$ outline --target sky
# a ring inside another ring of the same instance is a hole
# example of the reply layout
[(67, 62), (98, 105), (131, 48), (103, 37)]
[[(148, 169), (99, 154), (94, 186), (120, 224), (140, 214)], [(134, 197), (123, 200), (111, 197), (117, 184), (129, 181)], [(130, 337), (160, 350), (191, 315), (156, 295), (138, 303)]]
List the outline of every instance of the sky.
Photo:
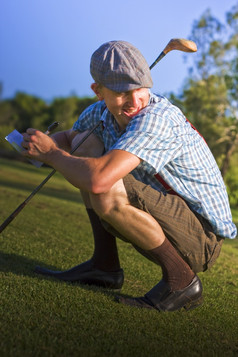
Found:
[[(50, 101), (57, 97), (66, 97), (74, 94), (80, 97), (93, 96), (90, 85), (93, 81), (89, 71), (90, 56), (102, 43), (112, 40), (122, 40), (130, 42), (142, 52), (149, 65), (155, 60), (171, 38), (189, 38), (194, 21), (198, 20), (206, 9), (210, 9), (213, 15), (224, 23), (226, 13), (236, 4), (238, 0), (182, 0), (178, 1), (144, 0), (12, 0), (0, 0), (0, 81), (2, 85), (2, 99), (11, 98), (19, 91)], [(179, 91), (188, 75), (188, 65), (185, 60), (187, 56), (196, 56), (196, 53), (188, 54), (173, 50), (152, 69), (153, 91), (162, 94)]]

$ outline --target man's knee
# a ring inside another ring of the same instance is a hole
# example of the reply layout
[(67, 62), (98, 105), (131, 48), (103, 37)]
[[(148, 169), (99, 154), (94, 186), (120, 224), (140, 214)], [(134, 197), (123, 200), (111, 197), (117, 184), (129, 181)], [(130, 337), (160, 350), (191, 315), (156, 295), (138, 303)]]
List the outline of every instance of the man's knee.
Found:
[(102, 219), (106, 221), (110, 222), (111, 217), (123, 212), (123, 207), (124, 209), (125, 205), (129, 204), (126, 191), (122, 180), (120, 180), (112, 186), (112, 187), (107, 193), (99, 194), (94, 194), (90, 193), (90, 197), (91, 203), (93, 208)]
[[(89, 136), (79, 147), (74, 153), (75, 156), (88, 157), (98, 157), (102, 155), (104, 151), (104, 147), (103, 143), (99, 140), (97, 136), (92, 133)], [(87, 135), (88, 131), (86, 131), (77, 134), (72, 141), (71, 148), (72, 149)]]

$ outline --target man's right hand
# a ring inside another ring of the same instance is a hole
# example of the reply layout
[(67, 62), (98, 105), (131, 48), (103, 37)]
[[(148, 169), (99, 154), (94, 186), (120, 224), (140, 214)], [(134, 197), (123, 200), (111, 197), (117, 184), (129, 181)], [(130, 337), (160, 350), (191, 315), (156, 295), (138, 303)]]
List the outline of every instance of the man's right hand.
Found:
[(47, 164), (50, 164), (50, 157), (52, 153), (53, 152), (59, 150), (54, 140), (53, 140), (42, 132), (38, 130), (29, 127), (25, 133), (23, 133), (23, 139), (22, 146), (27, 150), (22, 152), (22, 156), (26, 156), (36, 160), (41, 161)]

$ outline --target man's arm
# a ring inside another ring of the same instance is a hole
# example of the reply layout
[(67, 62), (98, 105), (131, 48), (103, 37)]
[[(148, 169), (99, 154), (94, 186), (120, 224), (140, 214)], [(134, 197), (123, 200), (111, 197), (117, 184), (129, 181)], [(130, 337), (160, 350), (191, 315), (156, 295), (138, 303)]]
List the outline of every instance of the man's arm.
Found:
[(24, 155), (42, 161), (51, 166), (61, 173), (72, 185), (89, 192), (96, 194), (108, 192), (113, 185), (120, 179), (124, 177), (136, 167), (138, 166), (141, 160), (136, 156), (128, 152), (121, 150), (113, 150), (98, 158), (90, 158), (76, 157), (71, 155), (67, 152), (57, 147), (55, 143), (52, 139), (41, 132), (34, 129), (28, 129), (27, 133), (23, 134), (24, 139), (23, 146), (28, 150), (22, 153)]

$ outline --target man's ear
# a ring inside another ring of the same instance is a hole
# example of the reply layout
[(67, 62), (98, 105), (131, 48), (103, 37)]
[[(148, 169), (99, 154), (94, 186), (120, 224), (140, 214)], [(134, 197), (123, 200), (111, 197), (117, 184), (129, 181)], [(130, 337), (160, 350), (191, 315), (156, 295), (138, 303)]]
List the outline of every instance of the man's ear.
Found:
[(104, 99), (103, 95), (102, 94), (102, 86), (100, 84), (96, 83), (92, 83), (91, 86), (91, 88), (96, 95), (100, 101)]

